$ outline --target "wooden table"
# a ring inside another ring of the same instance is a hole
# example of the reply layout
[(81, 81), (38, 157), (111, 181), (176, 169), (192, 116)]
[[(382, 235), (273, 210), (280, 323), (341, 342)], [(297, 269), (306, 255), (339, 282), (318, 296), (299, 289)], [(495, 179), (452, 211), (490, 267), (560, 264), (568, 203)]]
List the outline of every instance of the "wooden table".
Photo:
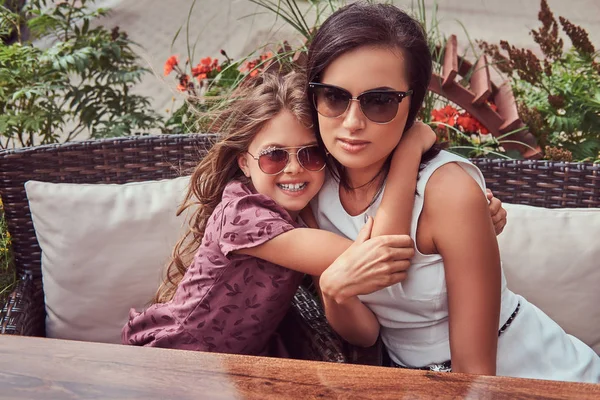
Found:
[(15, 399), (30, 398), (51, 399), (98, 398), (107, 399), (125, 398), (198, 399), (231, 399), (254, 398), (259, 399), (342, 398), (411, 399), (416, 398), (535, 399), (600, 399), (600, 385), (441, 373), (365, 366), (183, 351), (2, 335), (0, 339), (0, 397)]

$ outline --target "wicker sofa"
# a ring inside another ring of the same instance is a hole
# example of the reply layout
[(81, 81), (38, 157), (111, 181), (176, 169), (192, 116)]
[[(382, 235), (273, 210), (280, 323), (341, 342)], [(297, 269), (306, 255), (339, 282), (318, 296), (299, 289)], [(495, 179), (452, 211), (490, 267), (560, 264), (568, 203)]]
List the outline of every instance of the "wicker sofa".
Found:
[[(9, 230), (13, 238), (13, 247), (19, 282), (0, 311), (0, 333), (36, 336), (45, 336), (45, 317), (44, 296), (41, 273), (41, 251), (37, 241), (23, 183), (29, 180), (70, 183), (123, 183), (172, 178), (194, 167), (199, 157), (203, 156), (215, 138), (211, 134), (141, 136), (0, 151), (0, 195), (3, 201)], [(473, 160), (484, 173), (488, 187), (504, 202), (552, 208), (578, 207), (600, 207), (600, 165), (561, 163), (542, 161), (481, 160)], [(301, 287), (294, 300), (293, 306), (280, 328), (283, 337), (295, 351), (291, 354), (298, 358), (327, 361), (381, 364), (383, 351), (380, 343), (370, 349), (358, 349), (343, 342), (331, 330), (307, 283)]]

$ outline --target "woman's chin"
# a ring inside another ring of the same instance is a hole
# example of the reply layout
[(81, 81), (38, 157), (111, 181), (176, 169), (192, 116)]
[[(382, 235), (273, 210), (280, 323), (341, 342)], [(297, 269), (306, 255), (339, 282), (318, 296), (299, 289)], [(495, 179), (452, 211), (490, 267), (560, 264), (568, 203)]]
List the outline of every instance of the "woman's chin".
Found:
[(347, 169), (352, 170), (363, 170), (373, 168), (379, 169), (383, 164), (379, 158), (362, 156), (353, 155), (345, 154), (332, 154), (335, 159), (343, 166)]

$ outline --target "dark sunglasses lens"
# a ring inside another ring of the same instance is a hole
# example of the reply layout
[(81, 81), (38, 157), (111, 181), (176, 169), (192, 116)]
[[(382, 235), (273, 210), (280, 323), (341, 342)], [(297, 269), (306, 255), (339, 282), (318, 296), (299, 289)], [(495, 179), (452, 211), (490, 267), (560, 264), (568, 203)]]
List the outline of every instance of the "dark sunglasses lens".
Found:
[(284, 170), (287, 164), (289, 155), (288, 152), (282, 149), (275, 149), (265, 154), (259, 155), (259, 166), (262, 171), (267, 174), (276, 174)]
[(331, 87), (313, 87), (313, 97), (314, 105), (318, 113), (326, 117), (337, 117), (343, 114), (347, 110), (350, 99), (349, 94), (337, 88)]
[(375, 92), (365, 93), (360, 96), (360, 100), (361, 108), (365, 116), (372, 121), (378, 123), (384, 123), (389, 122), (394, 119), (398, 111), (399, 102), (399, 98), (395, 93)]
[(302, 167), (310, 171), (319, 171), (323, 169), (325, 165), (325, 154), (319, 147), (315, 146), (311, 146), (300, 149), (297, 154), (298, 160)]

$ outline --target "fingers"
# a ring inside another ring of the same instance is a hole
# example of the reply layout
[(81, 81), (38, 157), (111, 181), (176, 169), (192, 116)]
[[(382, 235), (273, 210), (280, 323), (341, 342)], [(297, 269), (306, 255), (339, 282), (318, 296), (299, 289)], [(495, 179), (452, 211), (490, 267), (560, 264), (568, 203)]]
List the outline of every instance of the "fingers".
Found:
[(489, 204), (490, 214), (493, 218), (502, 208), (502, 203), (498, 198), (492, 197)]
[(414, 256), (415, 252), (414, 248), (410, 247), (411, 248), (406, 247), (402, 248), (392, 248), (386, 249), (386, 260), (394, 261), (398, 261), (409, 260)]
[(407, 272), (397, 272), (399, 273), (394, 273), (389, 275), (388, 278), (388, 283), (385, 287), (389, 286), (405, 281), (408, 275)]
[(377, 245), (390, 247), (395, 248), (414, 248), (414, 242), (409, 235), (384, 235), (371, 239), (373, 243)]
[(506, 222), (501, 222), (503, 223), (496, 224), (495, 223), (494, 228), (496, 235), (500, 235), (503, 231), (506, 225)]
[(507, 221), (507, 211), (503, 208), (495, 214), (492, 218), (496, 235), (499, 235), (503, 230), (506, 225)]
[(355, 243), (359, 244), (364, 242), (368, 240), (370, 237), (373, 225), (373, 218), (369, 216), (365, 224), (361, 229), (355, 241)]
[(393, 274), (404, 273), (409, 269), (411, 264), (410, 263), (409, 259), (403, 259), (399, 260), (391, 261), (387, 264), (388, 270), (388, 274), (393, 275)]
[(382, 272), (378, 280), (380, 289), (393, 285), (406, 280), (410, 266), (410, 262), (407, 260), (400, 261), (393, 261), (387, 264), (385, 273)]
[(507, 214), (506, 210), (502, 208), (500, 208), (496, 210), (492, 210), (490, 206), (490, 211), (492, 220), (494, 224), (495, 224), (503, 220), (506, 220)]
[(498, 198), (492, 197), (490, 201), (489, 208), (496, 235), (499, 235), (503, 230), (506, 224), (507, 220), (507, 214), (506, 210), (502, 207), (502, 203)]

